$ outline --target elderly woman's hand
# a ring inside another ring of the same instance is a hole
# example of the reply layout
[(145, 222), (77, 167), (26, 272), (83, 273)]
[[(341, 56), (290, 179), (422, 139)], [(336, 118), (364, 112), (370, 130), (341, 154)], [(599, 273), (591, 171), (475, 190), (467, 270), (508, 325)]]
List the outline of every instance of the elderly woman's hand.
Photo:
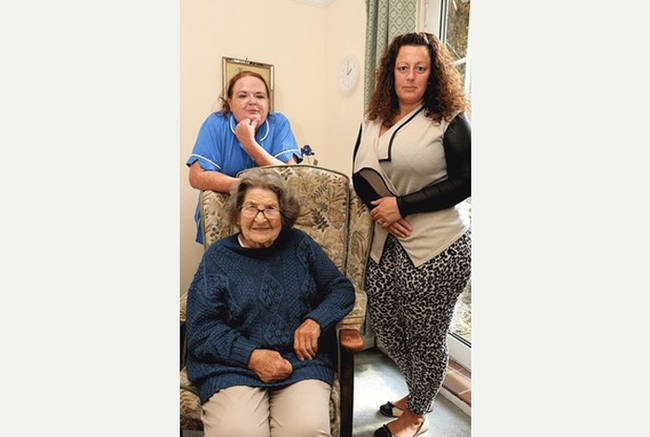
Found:
[(294, 334), (294, 350), (298, 359), (302, 361), (306, 359), (310, 360), (314, 358), (316, 355), (318, 347), (318, 341), (321, 331), (320, 325), (315, 321), (311, 319), (306, 319), (296, 330)]
[(248, 367), (256, 373), (262, 382), (267, 383), (283, 380), (290, 376), (293, 370), (290, 362), (282, 357), (277, 351), (265, 349), (255, 349), (250, 356)]

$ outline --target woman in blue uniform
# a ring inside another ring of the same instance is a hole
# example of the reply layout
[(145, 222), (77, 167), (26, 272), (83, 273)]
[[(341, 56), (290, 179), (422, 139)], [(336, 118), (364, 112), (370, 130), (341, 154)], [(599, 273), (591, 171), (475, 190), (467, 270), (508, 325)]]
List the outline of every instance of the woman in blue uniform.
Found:
[[(269, 88), (261, 75), (251, 71), (242, 71), (231, 79), (228, 86), (225, 99), (222, 98), (222, 110), (209, 115), (201, 127), (192, 153), (187, 162), (190, 168), (189, 181), (193, 188), (227, 193), (237, 182), (236, 174), (240, 171), (251, 167), (301, 162), (301, 155), (287, 118), (279, 113), (269, 112)], [(200, 216), (198, 205), (194, 216), (197, 224), (197, 242), (202, 243), (202, 233), (200, 227)]]

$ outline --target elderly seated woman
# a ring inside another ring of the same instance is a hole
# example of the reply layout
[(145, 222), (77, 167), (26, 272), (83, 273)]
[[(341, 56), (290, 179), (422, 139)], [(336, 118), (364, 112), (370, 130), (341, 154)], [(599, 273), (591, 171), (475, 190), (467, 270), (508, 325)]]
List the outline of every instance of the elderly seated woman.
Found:
[(336, 324), (353, 308), (354, 296), (353, 285), (336, 267), (316, 242), (303, 232), (292, 227), (298, 215), (299, 205), (283, 179), (273, 170), (259, 168), (248, 171), (233, 190), (227, 205), (230, 220), (240, 228), (240, 233), (219, 240), (206, 250), (189, 290), (187, 305), (187, 369), (190, 380), (199, 388), (205, 436), (253, 437), (262, 436), (330, 436), (329, 399), (337, 357)]

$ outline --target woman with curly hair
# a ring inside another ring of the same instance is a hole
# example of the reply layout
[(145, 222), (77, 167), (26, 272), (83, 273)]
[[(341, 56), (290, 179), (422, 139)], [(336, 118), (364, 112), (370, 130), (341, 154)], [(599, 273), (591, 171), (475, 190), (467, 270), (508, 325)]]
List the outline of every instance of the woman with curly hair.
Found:
[(410, 33), (396, 37), (386, 49), (376, 73), (376, 87), (355, 145), (353, 165), (353, 182), (356, 191), (370, 209), (374, 223), (374, 233), (366, 278), (369, 319), (379, 344), (397, 365), (407, 383), (408, 394), (401, 399), (381, 405), (380, 412), (396, 419), (374, 432), (379, 437), (410, 437), (424, 433), (428, 428), (426, 417), (441, 386), (448, 362), (446, 337), (456, 301), (470, 277), (471, 231), (463, 209), (458, 204), (471, 195), (470, 158), (471, 140), (470, 125), (464, 113), (467, 106), (459, 76), (445, 47), (435, 36), (427, 33)]

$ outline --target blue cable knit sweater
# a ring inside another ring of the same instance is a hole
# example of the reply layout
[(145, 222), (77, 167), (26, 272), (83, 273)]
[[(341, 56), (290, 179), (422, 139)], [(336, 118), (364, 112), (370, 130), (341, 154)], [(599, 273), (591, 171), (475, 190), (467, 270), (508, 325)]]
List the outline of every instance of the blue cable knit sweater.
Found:
[[(336, 267), (313, 239), (299, 229), (282, 230), (272, 247), (258, 249), (242, 248), (236, 234), (213, 243), (205, 253), (188, 292), (187, 309), (187, 375), (199, 389), (199, 396), (202, 404), (221, 389), (237, 385), (273, 388), (281, 387), (306, 379), (319, 379), (331, 385), (337, 360), (336, 323), (353, 308), (354, 292), (352, 284)], [(253, 350), (259, 348), (276, 350), (292, 364), (293, 372), (287, 379), (272, 383), (263, 383), (247, 365)], [(316, 357), (312, 360), (299, 361), (293, 350), (293, 334), (307, 317), (320, 323), (321, 330)]]

